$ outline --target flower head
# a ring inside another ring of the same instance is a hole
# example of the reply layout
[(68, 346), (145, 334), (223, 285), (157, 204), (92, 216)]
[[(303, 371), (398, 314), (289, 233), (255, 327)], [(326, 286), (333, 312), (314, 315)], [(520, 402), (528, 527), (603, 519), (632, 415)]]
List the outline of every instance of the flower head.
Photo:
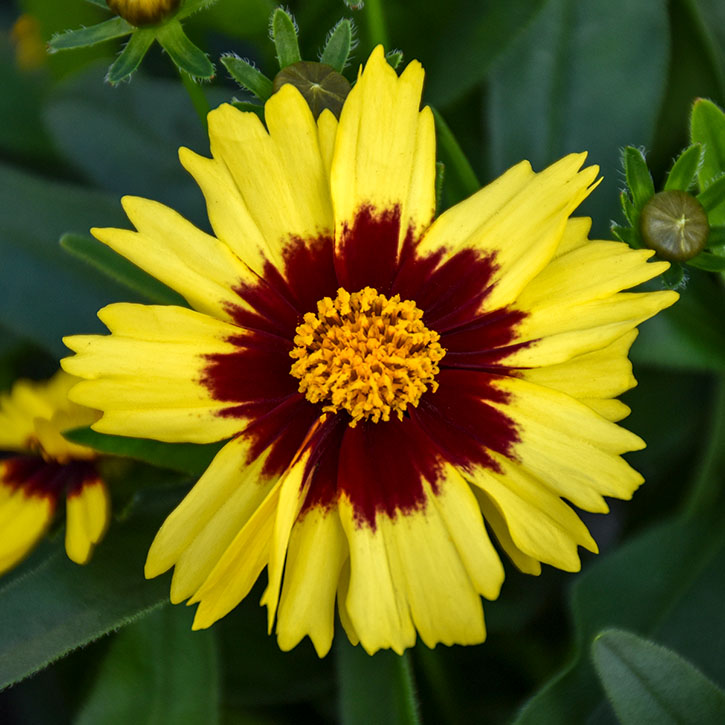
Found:
[(110, 336), (75, 336), (65, 341), (78, 355), (64, 360), (65, 369), (82, 378), (71, 397), (104, 412), (94, 427), (101, 432), (201, 443), (231, 438), (187, 497), (163, 524), (148, 554), (147, 577), (175, 567), (170, 599), (199, 604), (194, 627), (208, 627), (246, 596), (266, 566), (268, 583), (263, 600), (282, 649), (290, 649), (308, 634), (321, 656), (331, 647), (336, 604), (348, 637), (372, 652), (380, 648), (406, 649), (420, 636), (426, 644), (477, 643), (486, 637), (480, 596), (496, 598), (505, 574), (489, 530), (520, 569), (536, 575), (542, 562), (570, 571), (579, 570), (578, 545), (596, 552), (596, 544), (568, 503), (588, 511), (607, 512), (606, 496), (628, 499), (643, 480), (619, 455), (643, 447), (641, 439), (614, 424), (629, 412), (615, 397), (634, 384), (627, 355), (639, 323), (677, 300), (675, 292), (621, 292), (661, 273), (668, 263), (646, 263), (652, 252), (588, 238), (589, 220), (570, 216), (596, 183), (597, 167), (582, 168), (584, 154), (569, 155), (538, 174), (525, 161), (435, 220), (435, 139), (432, 113), (420, 105), (424, 71), (415, 61), (398, 77), (377, 47), (345, 102), (339, 121), (327, 110), (316, 120), (297, 89), (285, 85), (266, 103), (266, 130), (256, 115), (222, 106), (209, 115), (212, 159), (181, 149), (181, 162), (202, 188), (215, 237), (206, 234), (161, 204), (132, 197), (122, 203), (137, 231), (95, 229), (94, 236), (183, 294), (193, 309), (116, 303), (99, 312)]
[(68, 389), (78, 381), (62, 371), (46, 382), (39, 383), (23, 380), (16, 382), (10, 393), (0, 396), (0, 495), (0, 574), (18, 564), (29, 553), (51, 524), (58, 501), (64, 495), (66, 499), (66, 552), (73, 561), (82, 565), (89, 560), (95, 545), (105, 533), (109, 516), (109, 499), (105, 484), (98, 474), (94, 462), (96, 455), (92, 450), (66, 440), (62, 435), (65, 430), (88, 425), (98, 418), (97, 412), (70, 402), (67, 398)]

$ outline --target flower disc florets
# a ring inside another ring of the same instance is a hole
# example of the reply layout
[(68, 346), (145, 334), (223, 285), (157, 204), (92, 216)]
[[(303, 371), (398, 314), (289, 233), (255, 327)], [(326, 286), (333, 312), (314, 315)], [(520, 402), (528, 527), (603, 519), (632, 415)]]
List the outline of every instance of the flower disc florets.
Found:
[(312, 403), (327, 402), (322, 411), (336, 413), (344, 408), (351, 415), (353, 428), (360, 420), (389, 421), (393, 412), (401, 419), (408, 405), (417, 406), (420, 397), (429, 387), (434, 391), (439, 387), (435, 379), (439, 371), (438, 363), (446, 353), (439, 343), (439, 334), (427, 328), (422, 321), (422, 311), (410, 300), (401, 301), (399, 295), (388, 298), (373, 288), (367, 287), (352, 294), (340, 287), (335, 298), (325, 297), (317, 303), (317, 314), (307, 313), (296, 330), (295, 347), (289, 355), (297, 359), (290, 371), (293, 376), (300, 379), (299, 390)]
[(180, 0), (107, 0), (108, 8), (126, 20), (133, 25), (138, 27), (158, 23), (176, 10), (180, 4)]

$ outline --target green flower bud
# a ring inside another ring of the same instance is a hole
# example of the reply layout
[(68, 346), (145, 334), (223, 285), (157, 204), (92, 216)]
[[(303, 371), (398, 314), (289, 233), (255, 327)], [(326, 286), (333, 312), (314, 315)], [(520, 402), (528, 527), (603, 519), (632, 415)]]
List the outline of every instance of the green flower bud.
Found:
[(284, 67), (274, 78), (273, 87), (274, 92), (278, 91), (283, 85), (289, 83), (295, 86), (301, 93), (310, 107), (316, 119), (324, 109), (330, 109), (338, 118), (343, 104), (351, 88), (349, 81), (331, 66), (324, 63), (301, 61)]
[(705, 247), (709, 232), (709, 225), (705, 210), (700, 202), (688, 193), (678, 190), (669, 190), (655, 194), (643, 207), (640, 219), (640, 231), (645, 244), (656, 251), (659, 256), (670, 261), (683, 262), (691, 259), (699, 254)]
[(180, 6), (180, 0), (106, 0), (109, 9), (136, 27), (141, 26), (156, 24), (175, 11)]

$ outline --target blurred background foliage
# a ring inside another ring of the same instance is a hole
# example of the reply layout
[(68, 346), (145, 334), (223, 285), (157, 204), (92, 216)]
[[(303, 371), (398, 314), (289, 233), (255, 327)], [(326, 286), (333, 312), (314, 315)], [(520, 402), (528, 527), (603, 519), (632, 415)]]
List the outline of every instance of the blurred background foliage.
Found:
[[(498, 723), (721, 722), (725, 676), (725, 323), (723, 276), (693, 271), (680, 303), (644, 326), (632, 353), (639, 386), (624, 397), (634, 411), (625, 424), (648, 441), (648, 448), (629, 457), (647, 480), (632, 502), (613, 502), (611, 515), (585, 517), (603, 552), (596, 558), (584, 553), (583, 573), (571, 576), (546, 567), (539, 578), (519, 574), (510, 565), (500, 600), (485, 605), (489, 640), (479, 647), (416, 647), (406, 659), (385, 652), (370, 658), (338, 636), (331, 655), (320, 661), (306, 640), (291, 653), (281, 653), (266, 631), (255, 593), (210, 631), (190, 633), (191, 611), (167, 605), (168, 579), (142, 581), (142, 564), (154, 531), (214, 454), (213, 447), (155, 447), (136, 441), (95, 442), (127, 457), (104, 462), (113, 491), (115, 522), (90, 565), (79, 568), (65, 558), (58, 529), (23, 565), (0, 581), (0, 690), (1, 723), (298, 723), (477, 722)], [(425, 99), (443, 115), (483, 184), (523, 157), (539, 169), (569, 151), (588, 150), (605, 179), (586, 206), (596, 234), (609, 236), (610, 221), (619, 218), (620, 147), (644, 147), (658, 189), (677, 152), (688, 143), (688, 117), (694, 99), (707, 96), (722, 107), (725, 94), (725, 4), (720, 0), (459, 0), (422, 4), (370, 0), (367, 9), (329, 0), (289, 2), (299, 26), (302, 58), (316, 60), (329, 30), (341, 17), (353, 17), (360, 41), (347, 74), (350, 80), (380, 35), (428, 70)], [(180, 144), (207, 153), (207, 139), (175, 69), (155, 46), (132, 81), (112, 88), (102, 80), (121, 42), (47, 56), (43, 45), (54, 33), (108, 19), (106, 10), (82, 0), (18, 0), (0, 5), (0, 390), (20, 376), (48, 377), (64, 353), (61, 335), (101, 330), (94, 313), (109, 301), (167, 299), (168, 292), (120, 265), (114, 282), (84, 262), (89, 226), (125, 225), (118, 198), (127, 192), (159, 199), (206, 228), (202, 196), (176, 160)], [(250, 59), (269, 76), (278, 68), (268, 36), (269, 0), (221, 0), (186, 21), (183, 29), (216, 63), (218, 76), (202, 90), (211, 105), (245, 95), (227, 76), (218, 56), (229, 51)], [(443, 191), (444, 208), (466, 195), (453, 159), (439, 151), (449, 169)]]

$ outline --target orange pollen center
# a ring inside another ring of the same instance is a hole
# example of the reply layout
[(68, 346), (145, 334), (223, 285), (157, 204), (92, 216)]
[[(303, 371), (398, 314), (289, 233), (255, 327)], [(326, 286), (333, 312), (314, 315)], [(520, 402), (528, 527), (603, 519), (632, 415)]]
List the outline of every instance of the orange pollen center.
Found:
[(389, 421), (394, 412), (401, 420), (408, 405), (417, 406), (421, 396), (429, 387), (434, 393), (439, 385), (435, 379), (439, 371), (438, 363), (446, 353), (439, 343), (440, 334), (427, 328), (422, 321), (423, 312), (410, 300), (401, 301), (399, 295), (388, 298), (373, 288), (367, 287), (352, 294), (340, 287), (334, 300), (327, 296), (317, 303), (317, 314), (307, 313), (296, 330), (295, 347), (289, 354), (295, 360), (289, 372), (300, 380), (299, 389), (311, 403), (325, 403), (322, 411), (333, 413), (346, 409), (352, 418), (351, 428), (361, 420)]

